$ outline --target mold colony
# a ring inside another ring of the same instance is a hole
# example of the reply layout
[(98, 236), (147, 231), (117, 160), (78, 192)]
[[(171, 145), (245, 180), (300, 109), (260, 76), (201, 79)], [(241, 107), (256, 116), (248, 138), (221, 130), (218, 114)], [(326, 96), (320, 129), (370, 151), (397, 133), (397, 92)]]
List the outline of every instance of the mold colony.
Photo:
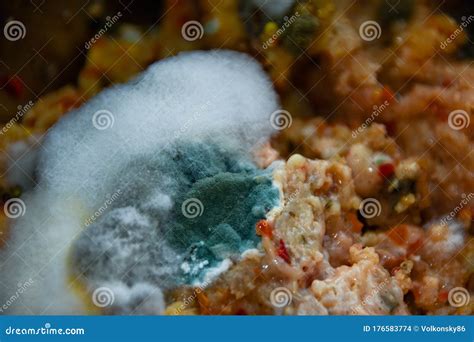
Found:
[[(245, 55), (228, 51), (212, 51), (182, 54), (156, 63), (137, 78), (126, 84), (107, 89), (76, 111), (71, 112), (58, 122), (45, 138), (38, 168), (39, 187), (23, 197), (28, 209), (25, 216), (15, 222), (10, 245), (1, 256), (5, 261), (2, 271), (8, 287), (14, 289), (17, 283), (34, 275), (35, 282), (22, 299), (34, 313), (66, 314), (84, 312), (84, 305), (73, 292), (70, 280), (80, 281), (91, 292), (99, 286), (110, 286), (119, 293), (116, 304), (123, 304), (117, 312), (128, 312), (137, 298), (161, 299), (161, 290), (185, 283), (190, 284), (204, 278), (206, 271), (213, 270), (226, 259), (256, 245), (255, 224), (278, 200), (278, 190), (272, 187), (269, 171), (259, 170), (252, 162), (251, 149), (258, 143), (267, 140), (272, 133), (269, 117), (277, 108), (277, 97), (268, 78), (257, 62)], [(203, 213), (193, 219), (183, 216), (183, 201), (194, 198), (201, 200)], [(121, 195), (116, 197), (108, 210), (87, 227), (84, 223), (111, 195), (119, 190)], [(10, 313), (26, 313), (21, 303), (13, 303)], [(107, 115), (101, 119), (109, 124), (97, 130), (97, 115)], [(160, 313), (162, 308), (156, 305), (153, 313)], [(13, 251), (26, 261), (20, 262)]]

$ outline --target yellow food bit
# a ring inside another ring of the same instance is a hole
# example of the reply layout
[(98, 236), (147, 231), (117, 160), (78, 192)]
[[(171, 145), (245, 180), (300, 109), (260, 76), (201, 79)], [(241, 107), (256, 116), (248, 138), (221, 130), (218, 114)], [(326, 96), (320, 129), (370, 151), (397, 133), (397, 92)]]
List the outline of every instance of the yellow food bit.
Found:
[(274, 34), (278, 29), (278, 25), (274, 22), (269, 22), (265, 24), (263, 33), (266, 35), (270, 36)]
[(68, 85), (44, 96), (36, 102), (32, 109), (25, 114), (22, 125), (33, 132), (43, 133), (52, 126), (67, 112), (72, 109), (80, 106), (85, 100), (80, 91), (79, 91), (74, 87)]
[(199, 313), (197, 309), (193, 307), (189, 307), (189, 305), (187, 305), (182, 301), (176, 301), (171, 304), (167, 307), (165, 311), (165, 315), (169, 315), (173, 316), (178, 315), (195, 315), (199, 314)]
[(299, 154), (295, 154), (291, 156), (288, 161), (288, 166), (295, 168), (301, 167), (305, 165), (306, 161), (306, 159), (302, 156)]
[(407, 195), (402, 197), (400, 201), (396, 204), (395, 209), (396, 212), (399, 213), (403, 212), (409, 208), (410, 206), (416, 202), (416, 199), (414, 194), (411, 193)]
[(320, 19), (326, 19), (330, 18), (333, 14), (335, 9), (335, 7), (333, 3), (328, 3), (323, 7), (317, 10), (317, 14)]
[(1, 136), (0, 143), (0, 150), (5, 151), (11, 143), (18, 141), (25, 140), (30, 136), (32, 132), (27, 128), (20, 124), (12, 122), (11, 126), (5, 125), (4, 128), (4, 132), (2, 129), (0, 136)]

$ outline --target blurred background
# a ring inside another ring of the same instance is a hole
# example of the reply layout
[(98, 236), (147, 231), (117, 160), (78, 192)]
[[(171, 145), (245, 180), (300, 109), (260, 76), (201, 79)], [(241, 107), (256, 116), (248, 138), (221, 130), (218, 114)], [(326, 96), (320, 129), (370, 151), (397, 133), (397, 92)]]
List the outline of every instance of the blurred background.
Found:
[(17, 106), (42, 96), (69, 83), (75, 84), (78, 78), (78, 74), (85, 63), (86, 57), (85, 43), (99, 31), (107, 21), (108, 16), (121, 12), (121, 21), (140, 26), (145, 29), (157, 24), (163, 10), (163, 1), (143, 0), (122, 0), (116, 1), (94, 0), (70, 0), (66, 1), (44, 0), (16, 0), (14, 1), (1, 1), (0, 6), (0, 18), (3, 29), (10, 20), (18, 20), (25, 25), (25, 34), (21, 42), (4, 39), (0, 39), (0, 118), (3, 122), (9, 119), (15, 114)]
[[(143, 33), (151, 30), (160, 25), (160, 21), (165, 20), (165, 9), (170, 7), (170, 2), (174, 2), (183, 16), (175, 29), (178, 34), (182, 24), (191, 18), (186, 18), (186, 13), (194, 15), (207, 7), (218, 6), (226, 8), (226, 4), (222, 5), (221, 1), (228, 2), (231, 7), (236, 1), (221, 0), (181, 1), (133, 0), (71, 0), (65, 1), (47, 0), (17, 0), (0, 2), (0, 18), (3, 29), (9, 21), (17, 20), (25, 25), (20, 44), (17, 40), (0, 39), (0, 121), (5, 122), (15, 115), (18, 106), (39, 98), (51, 91), (68, 84), (76, 85), (79, 73), (86, 63), (86, 52), (85, 44), (104, 27), (108, 20), (119, 12), (121, 25), (111, 26), (107, 34), (117, 34), (117, 30), (124, 30), (123, 22), (132, 25), (126, 34), (132, 39), (137, 29)], [(460, 22), (462, 15), (473, 12), (474, 2), (469, 0), (436, 1), (435, 7), (447, 12)], [(408, 8), (413, 1), (399, 0), (387, 0), (383, 1), (359, 1), (369, 7), (376, 3), (387, 16), (395, 15), (391, 8)], [(256, 3), (269, 9), (273, 6), (278, 9), (284, 1), (251, 1), (241, 0), (238, 5), (243, 16), (250, 3)], [(472, 56), (472, 44), (468, 44), (464, 52)], [(160, 44), (174, 46), (175, 43), (161, 39)], [(469, 26), (471, 41), (474, 24)], [(149, 62), (136, 59), (139, 64)], [(111, 80), (100, 81), (107, 83)], [(152, 56), (152, 58), (164, 56)]]

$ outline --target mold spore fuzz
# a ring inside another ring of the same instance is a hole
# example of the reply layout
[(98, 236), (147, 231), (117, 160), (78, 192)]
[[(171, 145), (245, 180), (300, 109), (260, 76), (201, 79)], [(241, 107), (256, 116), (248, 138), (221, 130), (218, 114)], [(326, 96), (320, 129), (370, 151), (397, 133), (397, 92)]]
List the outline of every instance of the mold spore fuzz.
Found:
[[(1, 303), (14, 294), (19, 284), (31, 278), (33, 282), (18, 300), (11, 302), (7, 314), (84, 314), (83, 304), (70, 286), (71, 276), (71, 245), (96, 225), (101, 224), (100, 232), (118, 220), (123, 227), (134, 227), (130, 230), (112, 230), (105, 232), (116, 239), (100, 248), (117, 250), (118, 244), (128, 242), (114, 257), (119, 258), (123, 255), (133, 255), (133, 250), (145, 239), (143, 234), (160, 235), (166, 221), (180, 203), (175, 203), (179, 191), (209, 191), (205, 184), (195, 189), (177, 184), (172, 175), (161, 170), (164, 165), (159, 163), (137, 164), (160, 156), (164, 151), (180, 155), (180, 140), (213, 145), (242, 161), (250, 160), (249, 152), (252, 146), (271, 135), (270, 114), (278, 109), (277, 98), (270, 81), (258, 63), (246, 55), (228, 51), (188, 52), (156, 63), (139, 76), (126, 84), (114, 86), (105, 90), (80, 108), (67, 114), (49, 132), (43, 142), (36, 171), (40, 183), (23, 197), (27, 209), (25, 215), (13, 221), (8, 247), (0, 253), (0, 272), (2, 276)], [(181, 262), (165, 239), (159, 252), (146, 257), (156, 261), (155, 274), (179, 272), (172, 261)], [(150, 284), (150, 278), (140, 274), (140, 283), (134, 284), (126, 277), (120, 280), (118, 300), (132, 306), (126, 297), (127, 290), (133, 298), (144, 291), (139, 284)], [(245, 172), (235, 178), (242, 182), (242, 177), (253, 177), (242, 164), (235, 173)], [(140, 302), (141, 307), (151, 307), (146, 303)], [(225, 226), (231, 236), (238, 237)], [(100, 216), (93, 215), (103, 208)], [(115, 283), (113, 279), (108, 279), (108, 284)], [(228, 183), (234, 176), (225, 178)], [(149, 186), (156, 180), (156, 186)]]

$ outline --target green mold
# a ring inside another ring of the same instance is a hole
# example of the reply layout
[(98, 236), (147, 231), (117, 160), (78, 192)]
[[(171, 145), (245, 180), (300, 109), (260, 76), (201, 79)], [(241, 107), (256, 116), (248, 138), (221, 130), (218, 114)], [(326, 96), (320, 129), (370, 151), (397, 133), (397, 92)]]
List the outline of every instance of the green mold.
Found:
[[(155, 154), (142, 156), (124, 168), (124, 178), (135, 180), (127, 184), (116, 184), (127, 195), (119, 197), (107, 213), (94, 222), (75, 243), (72, 254), (73, 265), (87, 278), (104, 280), (120, 278), (130, 281), (148, 281), (159, 284), (165, 289), (180, 284), (192, 284), (203, 281), (207, 272), (227, 258), (237, 257), (244, 251), (258, 246), (259, 239), (255, 232), (255, 225), (270, 209), (278, 204), (280, 191), (272, 185), (271, 171), (257, 168), (245, 153), (239, 154), (233, 149), (227, 150), (207, 140), (201, 143), (181, 141)], [(190, 207), (185, 207), (189, 201)]]
[[(199, 173), (192, 172), (192, 168), (186, 173), (192, 177), (186, 191), (180, 191), (181, 195), (175, 199), (175, 205), (173, 213), (173, 221), (168, 236), (168, 241), (174, 249), (188, 256), (186, 260), (191, 269), (188, 273), (190, 277), (200, 277), (207, 268), (215, 266), (225, 258), (238, 255), (247, 249), (257, 247), (259, 239), (255, 232), (255, 226), (258, 221), (264, 218), (266, 213), (278, 204), (279, 194), (278, 189), (273, 186), (270, 171), (260, 169), (247, 161), (225, 157), (219, 153), (215, 154), (205, 148), (203, 152), (213, 154), (214, 159), (201, 162), (203, 149), (192, 146), (183, 156), (193, 167), (199, 165)], [(187, 200), (195, 203), (195, 211), (190, 215), (186, 211)], [(205, 267), (193, 267), (206, 263)]]

